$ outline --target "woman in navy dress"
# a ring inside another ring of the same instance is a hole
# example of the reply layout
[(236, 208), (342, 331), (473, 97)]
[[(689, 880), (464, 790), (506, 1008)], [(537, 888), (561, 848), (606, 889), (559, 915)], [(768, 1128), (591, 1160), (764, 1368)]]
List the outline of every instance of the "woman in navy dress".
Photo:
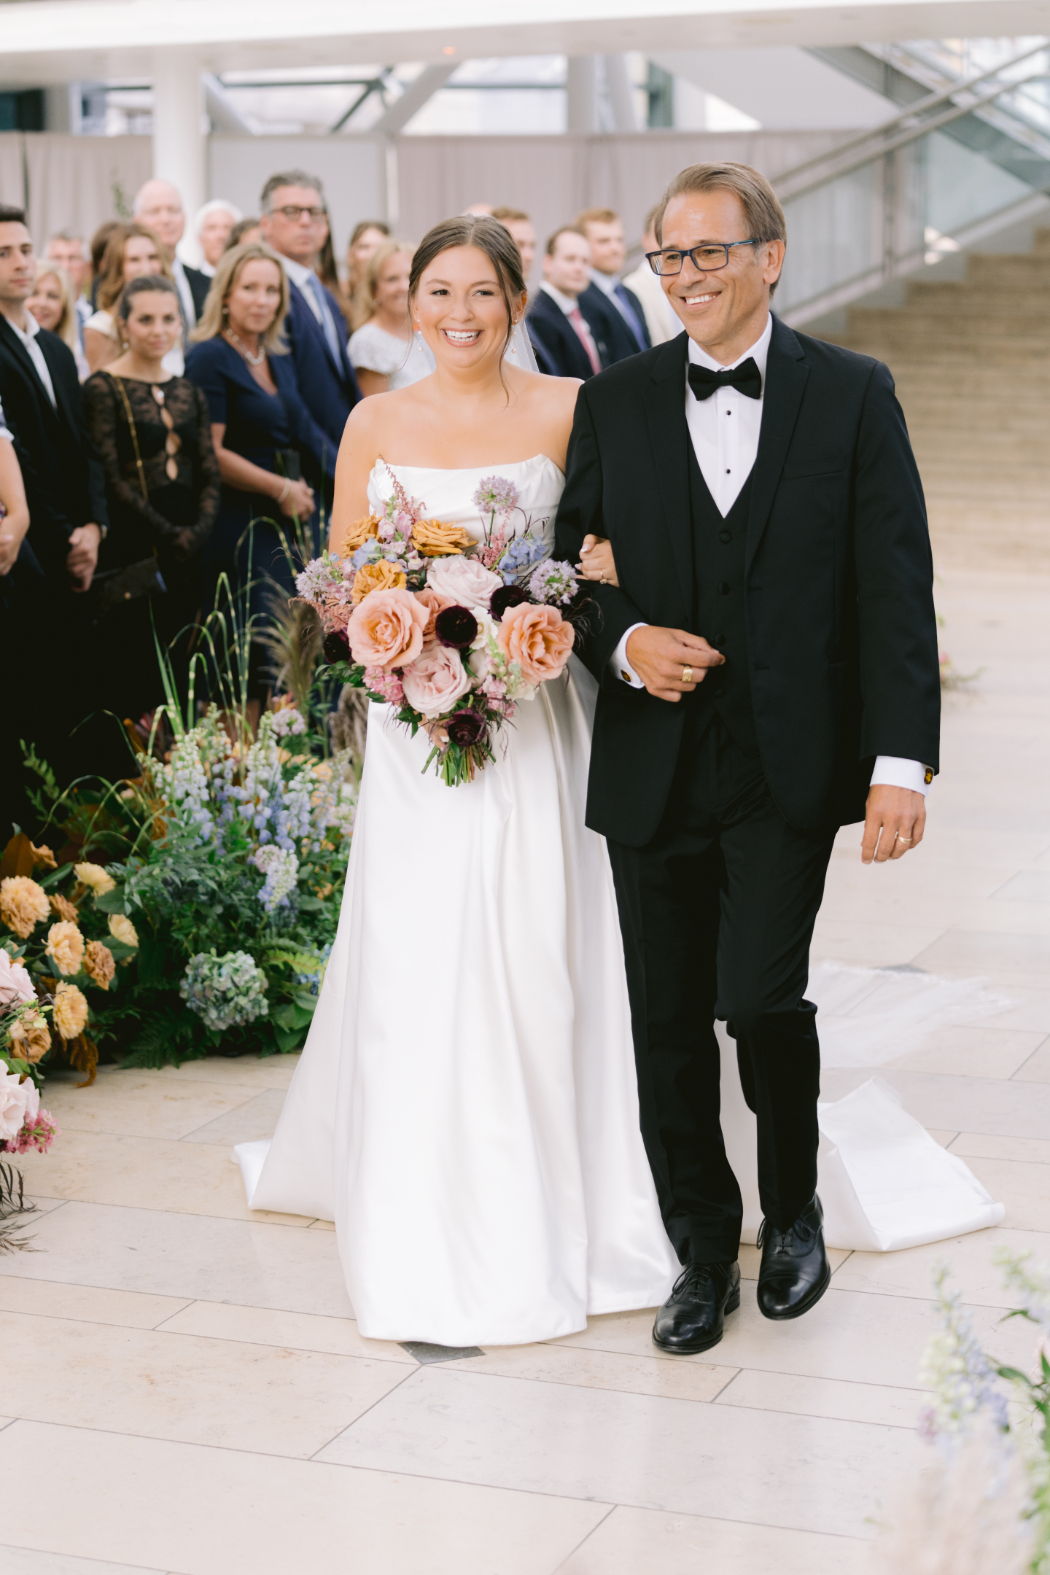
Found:
[[(218, 517), (204, 557), (212, 597), (221, 608), (228, 605), (221, 577), (225, 574), (238, 622), (252, 618), (255, 629), (269, 617), (275, 600), (294, 593), (294, 573), (321, 549), (320, 531), (312, 489), (300, 477), (300, 454), (307, 452), (301, 416), (302, 404), (282, 330), (289, 304), (285, 272), (276, 254), (262, 243), (248, 243), (225, 253), (218, 267), (186, 363), (186, 376), (201, 388), (209, 406), (213, 442), (223, 482)], [(265, 651), (253, 640), (248, 692), (255, 702), (264, 698), (272, 682)]]

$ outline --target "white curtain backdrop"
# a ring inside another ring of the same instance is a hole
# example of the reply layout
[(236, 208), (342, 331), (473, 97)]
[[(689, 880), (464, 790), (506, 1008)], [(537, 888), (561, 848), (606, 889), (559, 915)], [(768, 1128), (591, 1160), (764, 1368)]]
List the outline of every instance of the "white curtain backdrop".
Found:
[(106, 219), (129, 215), (136, 191), (152, 172), (152, 145), (149, 136), (94, 137), (51, 133), (25, 133), (28, 220), (36, 245), (42, 248), (51, 232), (69, 227), (89, 240), (93, 230)]
[(25, 199), (24, 160), (24, 135), (18, 132), (0, 134), (0, 203), (15, 206), (23, 206)]

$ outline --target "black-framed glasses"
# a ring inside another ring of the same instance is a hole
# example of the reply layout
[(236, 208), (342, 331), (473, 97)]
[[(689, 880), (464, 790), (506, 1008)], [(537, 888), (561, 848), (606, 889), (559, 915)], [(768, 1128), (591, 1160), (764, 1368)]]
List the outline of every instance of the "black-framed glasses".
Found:
[(732, 248), (740, 246), (755, 246), (763, 243), (756, 238), (730, 243), (705, 243), (689, 250), (663, 249), (645, 254), (654, 273), (660, 276), (672, 276), (681, 273), (686, 258), (692, 261), (694, 268), (699, 272), (717, 271), (727, 266)]
[(302, 215), (308, 215), (312, 222), (319, 222), (326, 217), (326, 208), (319, 206), (301, 206), (288, 204), (269, 211), (273, 213), (279, 213), (286, 219), (293, 222), (299, 221)]

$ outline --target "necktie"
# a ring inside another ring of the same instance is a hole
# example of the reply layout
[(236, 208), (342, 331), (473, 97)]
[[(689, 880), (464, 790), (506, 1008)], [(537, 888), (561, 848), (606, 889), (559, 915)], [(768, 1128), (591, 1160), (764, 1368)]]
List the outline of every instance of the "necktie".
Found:
[(640, 349), (647, 348), (645, 337), (642, 327), (627, 291), (621, 283), (617, 282), (613, 288), (613, 293), (624, 317), (632, 331)]
[(567, 315), (588, 356), (594, 374), (598, 374), (602, 370), (599, 356), (592, 336), (580, 309), (577, 305)]
[(321, 283), (315, 274), (311, 273), (307, 280), (319, 311), (321, 324), (328, 347), (335, 365), (339, 367), (341, 361), (338, 342), (335, 329)]
[(688, 380), (694, 395), (700, 401), (706, 400), (718, 389), (724, 387), (734, 387), (747, 397), (758, 400), (762, 394), (762, 376), (753, 358), (749, 357), (736, 368), (722, 370), (717, 372), (691, 363), (688, 368)]

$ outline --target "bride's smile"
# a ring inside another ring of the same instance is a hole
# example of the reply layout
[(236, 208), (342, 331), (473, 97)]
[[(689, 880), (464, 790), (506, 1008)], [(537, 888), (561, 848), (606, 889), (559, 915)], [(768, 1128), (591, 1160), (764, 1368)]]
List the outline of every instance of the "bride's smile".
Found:
[(459, 245), (443, 250), (423, 272), (413, 299), (414, 323), (439, 361), (453, 371), (472, 371), (500, 361), (504, 354), (511, 329), (524, 313), (527, 297), (524, 291), (515, 293), (505, 285), (485, 251), (474, 245)]

